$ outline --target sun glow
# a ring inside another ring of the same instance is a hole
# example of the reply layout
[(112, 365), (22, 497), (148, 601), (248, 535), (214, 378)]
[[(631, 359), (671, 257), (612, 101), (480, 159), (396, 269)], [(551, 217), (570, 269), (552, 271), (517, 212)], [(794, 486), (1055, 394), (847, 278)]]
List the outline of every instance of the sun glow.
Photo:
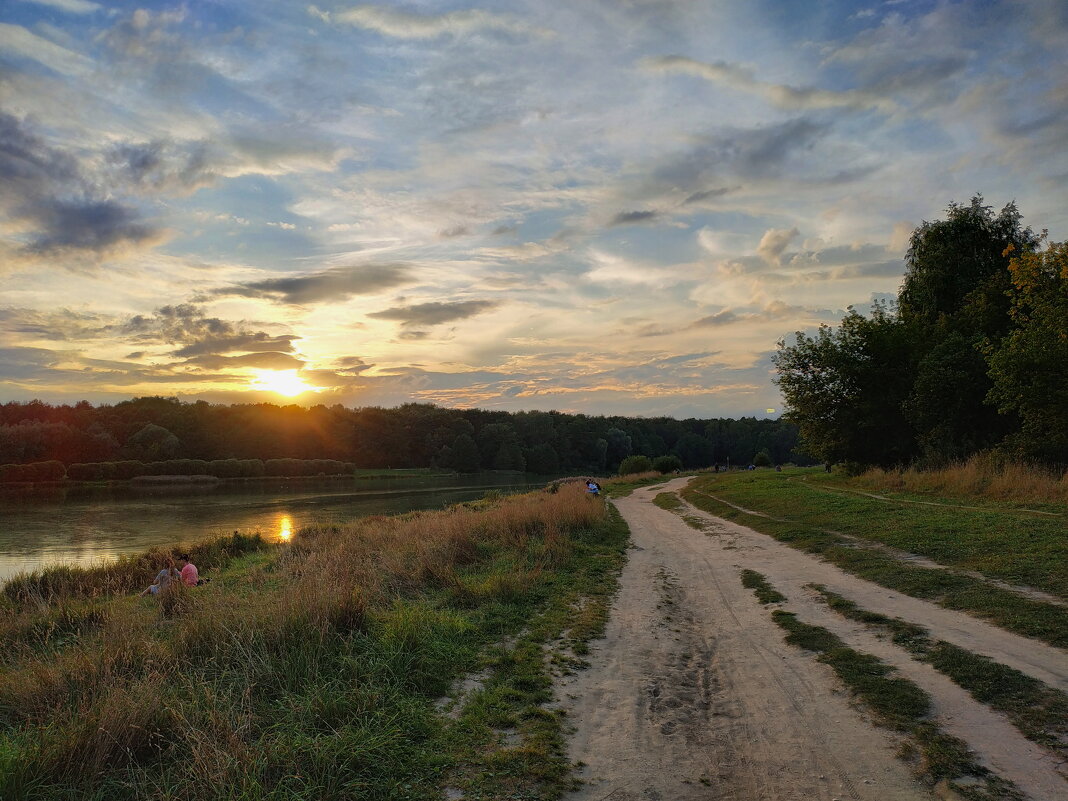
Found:
[(249, 385), (254, 389), (271, 391), (287, 397), (293, 397), (307, 391), (315, 391), (317, 389), (305, 383), (303, 379), (298, 376), (296, 370), (256, 370), (256, 377)]
[(280, 541), (287, 542), (291, 540), (293, 533), (293, 526), (292, 519), (287, 515), (283, 515), (280, 519), (278, 526), (278, 537)]

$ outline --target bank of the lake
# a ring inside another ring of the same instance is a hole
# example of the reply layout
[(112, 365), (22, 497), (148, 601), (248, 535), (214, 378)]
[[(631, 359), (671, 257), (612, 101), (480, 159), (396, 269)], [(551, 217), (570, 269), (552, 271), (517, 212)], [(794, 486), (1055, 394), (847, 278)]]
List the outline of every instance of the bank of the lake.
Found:
[[(603, 625), (628, 536), (606, 503), (574, 485), (471, 503), (449, 509), (307, 527), (285, 544), (232, 536), (204, 549), (212, 583), (156, 599), (102, 591), (92, 572), (57, 593), (4, 594), (0, 614), (0, 798), (41, 799), (440, 799), (449, 795), (489, 798), (558, 798), (570, 778), (559, 716), (549, 710), (552, 665), (565, 670), (580, 661), (586, 643)], [(473, 690), (442, 703), (458, 679), (473, 673), (482, 678)]]
[(17, 574), (59, 564), (86, 566), (158, 546), (200, 540), (237, 531), (247, 534), (257, 533), (269, 540), (285, 540), (301, 527), (315, 522), (341, 524), (363, 515), (401, 513), (422, 509), (440, 509), (447, 505), (480, 498), (488, 491), (517, 492), (545, 486), (545, 476), (504, 472), (464, 474), (423, 471), (363, 471), (352, 477), (248, 480), (144, 485), (128, 482), (101, 484), (71, 483), (0, 488), (0, 583)]

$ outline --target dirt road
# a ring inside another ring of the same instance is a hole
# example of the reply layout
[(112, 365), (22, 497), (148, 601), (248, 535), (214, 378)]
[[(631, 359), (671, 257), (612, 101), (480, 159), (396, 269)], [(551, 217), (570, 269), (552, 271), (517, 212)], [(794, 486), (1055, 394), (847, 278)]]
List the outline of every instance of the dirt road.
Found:
[(983, 707), (947, 679), (863, 627), (844, 620), (818, 602), (805, 585), (815, 581), (871, 610), (897, 615), (930, 627), (933, 635), (1006, 662), (1057, 687), (1068, 684), (1068, 654), (1007, 633), (976, 620), (870, 584), (752, 530), (692, 509), (687, 513), (708, 521), (704, 532), (650, 503), (655, 494), (684, 487), (685, 478), (639, 491), (615, 503), (631, 527), (633, 546), (604, 640), (595, 646), (590, 668), (562, 681), (558, 697), (576, 728), (570, 746), (571, 759), (586, 764), (580, 774), (586, 783), (571, 801), (688, 801), (695, 799), (790, 801), (901, 801), (939, 797), (915, 779), (907, 765), (895, 756), (900, 743), (855, 705), (830, 670), (807, 653), (784, 644), (783, 633), (738, 577), (746, 567), (764, 574), (789, 600), (782, 605), (805, 621), (829, 628), (854, 648), (880, 656), (931, 694), (938, 722), (949, 733), (967, 741), (979, 762), (1014, 783), (1034, 801), (1062, 801), (1068, 797), (1068, 771), (1053, 755), (1022, 737), (1001, 715)]

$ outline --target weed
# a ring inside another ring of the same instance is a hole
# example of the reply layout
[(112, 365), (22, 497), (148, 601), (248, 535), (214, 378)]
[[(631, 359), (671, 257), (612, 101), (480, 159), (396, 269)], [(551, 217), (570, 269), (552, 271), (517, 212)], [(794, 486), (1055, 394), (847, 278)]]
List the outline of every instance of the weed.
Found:
[(764, 604), (779, 603), (787, 600), (785, 596), (780, 593), (776, 590), (768, 583), (763, 575), (753, 570), (745, 569), (741, 575), (741, 582), (743, 586), (754, 591), (760, 603)]

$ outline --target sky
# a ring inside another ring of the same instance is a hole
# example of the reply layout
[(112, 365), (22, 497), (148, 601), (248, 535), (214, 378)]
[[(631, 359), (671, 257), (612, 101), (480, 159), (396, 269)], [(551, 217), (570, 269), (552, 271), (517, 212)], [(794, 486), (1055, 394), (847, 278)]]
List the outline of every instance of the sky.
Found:
[(99, 0), (3, 0), (0, 4), (0, 400), (111, 403), (149, 394), (220, 403), (260, 402), (389, 407), (408, 402), (512, 411), (537, 409), (603, 415), (694, 417), (776, 417), (782, 411), (771, 358), (779, 341), (896, 295), (911, 230), (980, 193), (995, 210), (1015, 201), (1027, 224), (1059, 241), (1068, 237), (1068, 4), (1059, 0), (876, 1), (742, 0), (498, 0), (480, 4), (427, 0), (369, 5), (269, 0), (197, 0), (182, 4)]

